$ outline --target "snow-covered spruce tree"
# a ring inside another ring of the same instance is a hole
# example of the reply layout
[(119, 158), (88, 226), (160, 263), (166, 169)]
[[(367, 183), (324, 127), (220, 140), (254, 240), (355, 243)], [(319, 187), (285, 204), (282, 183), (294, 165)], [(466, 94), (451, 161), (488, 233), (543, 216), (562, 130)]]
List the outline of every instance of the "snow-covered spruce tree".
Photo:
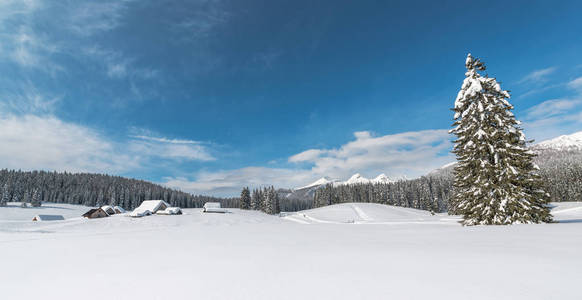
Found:
[(452, 212), (463, 215), (463, 225), (479, 225), (550, 222), (552, 218), (547, 206), (549, 195), (542, 190), (540, 177), (536, 173), (537, 166), (531, 161), (536, 155), (527, 149), (525, 136), (511, 111), (513, 107), (507, 100), (510, 96), (508, 91), (502, 90), (496, 79), (481, 75), (479, 71), (485, 71), (485, 66), (479, 59), (475, 59), (469, 54), (466, 60), (466, 76), (455, 102), (454, 128), (450, 132), (456, 135), (453, 153), (457, 155), (458, 165), (454, 170), (454, 193), (452, 197)]
[(263, 211), (268, 214), (273, 214), (274, 202), (274, 193), (270, 192), (272, 188), (265, 188), (264, 193), (264, 198)]
[(40, 207), (41, 205), (41, 194), (38, 189), (34, 189), (31, 198), (31, 202), (30, 202), (32, 207)]
[(0, 199), (0, 207), (5, 206), (6, 206), (10, 199), (10, 192), (8, 187), (8, 183), (5, 183), (2, 191), (2, 195)]
[(250, 209), (251, 205), (251, 198), (250, 191), (248, 187), (244, 187), (241, 193), (240, 200), (240, 208), (243, 209), (247, 210)]

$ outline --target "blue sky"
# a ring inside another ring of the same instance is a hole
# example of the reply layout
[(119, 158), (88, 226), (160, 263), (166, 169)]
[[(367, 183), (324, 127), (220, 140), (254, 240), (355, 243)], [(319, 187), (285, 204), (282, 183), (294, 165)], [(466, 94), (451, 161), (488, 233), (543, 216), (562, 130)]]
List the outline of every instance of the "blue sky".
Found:
[(273, 184), (280, 187), (296, 187), (326, 176), (345, 179), (357, 171), (370, 178), (384, 172), (390, 176), (418, 176), (453, 160), (447, 131), (452, 121), (451, 107), (464, 77), (464, 61), (468, 51), (486, 62), (490, 76), (496, 77), (512, 94), (511, 100), (529, 138), (541, 140), (582, 130), (582, 22), (579, 15), (582, 5), (579, 1), (490, 1), (486, 4), (462, 1), (223, 1), (88, 1), (0, 0), (0, 168), (60, 170), (107, 173), (149, 180), (196, 193), (233, 196), (245, 185)]

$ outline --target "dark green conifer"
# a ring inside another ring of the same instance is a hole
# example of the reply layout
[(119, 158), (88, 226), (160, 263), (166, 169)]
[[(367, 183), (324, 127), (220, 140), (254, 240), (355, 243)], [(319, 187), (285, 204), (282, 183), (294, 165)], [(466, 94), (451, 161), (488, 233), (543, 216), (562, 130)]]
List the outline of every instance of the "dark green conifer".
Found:
[(455, 101), (454, 127), (451, 131), (456, 137), (453, 153), (457, 156), (458, 164), (455, 168), (454, 194), (451, 200), (452, 212), (463, 215), (463, 225), (478, 225), (551, 222), (552, 218), (548, 207), (549, 195), (543, 191), (540, 179), (536, 172), (537, 168), (532, 161), (536, 154), (527, 149), (525, 136), (511, 111), (513, 107), (507, 100), (510, 96), (508, 91), (502, 90), (496, 79), (481, 75), (480, 71), (485, 71), (485, 66), (479, 59), (475, 59), (469, 54), (466, 60), (466, 77)]
[(250, 191), (248, 187), (244, 187), (241, 193), (240, 200), (240, 208), (243, 209), (247, 210), (251, 208), (251, 198)]

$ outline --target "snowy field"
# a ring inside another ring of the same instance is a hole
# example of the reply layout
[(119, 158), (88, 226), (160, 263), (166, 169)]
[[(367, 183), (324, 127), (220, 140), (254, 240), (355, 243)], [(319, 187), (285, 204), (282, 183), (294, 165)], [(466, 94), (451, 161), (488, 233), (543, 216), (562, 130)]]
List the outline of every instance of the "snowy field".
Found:
[[(80, 206), (45, 203), (42, 208), (19, 208), (16, 204), (0, 209), (0, 283), (2, 299), (226, 299), (582, 299), (582, 292), (579, 288), (582, 271), (582, 202), (557, 204), (553, 211), (558, 224), (462, 227), (457, 223), (458, 218), (411, 209), (371, 204), (343, 204), (290, 214), (281, 218), (257, 212), (233, 209), (227, 214), (202, 214), (199, 209), (185, 209), (181, 216), (153, 216), (136, 219), (118, 215), (109, 218), (88, 220), (78, 217), (88, 209)], [(63, 214), (65, 221), (31, 222), (32, 216), (39, 214)]]

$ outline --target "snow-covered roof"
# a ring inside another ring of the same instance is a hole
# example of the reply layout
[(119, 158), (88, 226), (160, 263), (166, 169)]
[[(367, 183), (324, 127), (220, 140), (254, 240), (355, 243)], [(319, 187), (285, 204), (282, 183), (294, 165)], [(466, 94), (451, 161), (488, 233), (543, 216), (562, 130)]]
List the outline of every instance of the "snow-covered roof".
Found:
[(33, 218), (36, 219), (38, 221), (51, 221), (60, 220), (64, 220), (64, 217), (61, 215), (37, 215)]
[(157, 214), (166, 215), (172, 215), (181, 214), (181, 208), (177, 207), (169, 207), (164, 210), (159, 210), (155, 213)]
[(141, 203), (140, 206), (134, 210), (138, 210), (143, 211), (148, 210), (152, 213), (158, 212), (157, 211), (161, 208), (163, 209), (170, 206), (168, 203), (163, 200), (146, 200)]
[(218, 202), (207, 202), (204, 204), (204, 208), (208, 209), (209, 208), (221, 208), (221, 204)]
[(106, 213), (110, 214), (114, 214), (116, 213), (113, 207), (112, 207), (108, 205), (105, 205), (100, 208), (103, 209)]
[(134, 217), (141, 217), (153, 214), (148, 210), (141, 210), (137, 209), (133, 211), (129, 214), (129, 216)]
[(204, 206), (203, 212), (210, 212), (225, 213), (227, 209), (221, 208), (221, 204), (217, 202), (206, 202)]

